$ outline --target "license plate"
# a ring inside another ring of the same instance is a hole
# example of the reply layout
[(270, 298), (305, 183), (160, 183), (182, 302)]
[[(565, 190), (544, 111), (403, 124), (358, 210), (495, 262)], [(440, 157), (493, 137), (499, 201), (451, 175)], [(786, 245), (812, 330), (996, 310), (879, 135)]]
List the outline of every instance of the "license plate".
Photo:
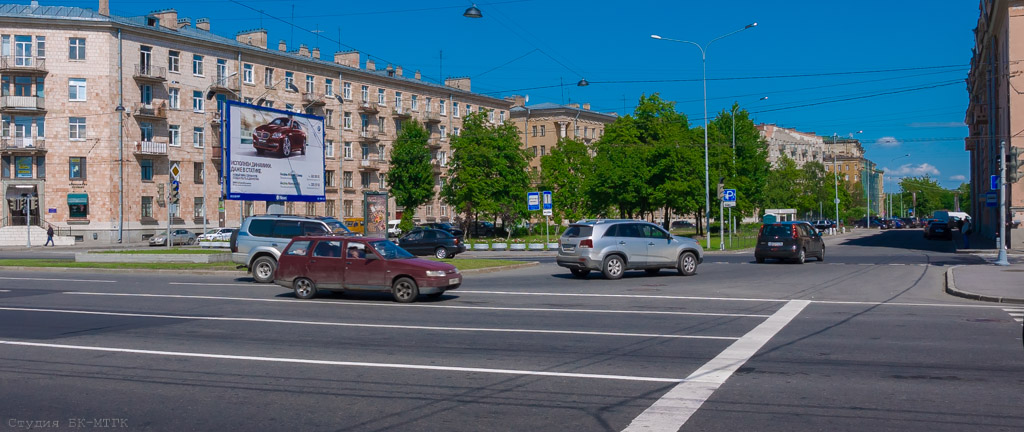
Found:
[(937, 232), (941, 232), (945, 231), (942, 229), (938, 229), (938, 228), (934, 230)]
[(783, 242), (769, 242), (766, 244), (770, 247), (779, 247), (783, 246)]
[(449, 279), (449, 284), (451, 285), (458, 284), (460, 280), (458, 279), (460, 278), (453, 278)]
[(574, 246), (571, 246), (563, 245), (562, 250), (565, 252), (573, 252), (574, 250)]

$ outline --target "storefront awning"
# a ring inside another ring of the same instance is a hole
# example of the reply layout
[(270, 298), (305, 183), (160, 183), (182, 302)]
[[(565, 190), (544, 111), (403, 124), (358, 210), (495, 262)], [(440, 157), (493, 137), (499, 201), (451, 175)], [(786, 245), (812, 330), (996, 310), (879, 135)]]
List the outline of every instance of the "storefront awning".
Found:
[(67, 201), (69, 205), (88, 205), (88, 194), (68, 194)]

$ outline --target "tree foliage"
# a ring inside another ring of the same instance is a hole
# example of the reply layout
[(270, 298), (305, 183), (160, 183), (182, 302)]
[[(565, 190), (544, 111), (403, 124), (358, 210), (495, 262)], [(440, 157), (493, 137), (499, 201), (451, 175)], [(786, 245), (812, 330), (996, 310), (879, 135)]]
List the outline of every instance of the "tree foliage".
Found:
[(434, 196), (434, 185), (430, 152), (427, 146), (429, 132), (416, 121), (410, 120), (403, 122), (394, 144), (391, 156), (391, 168), (388, 173), (387, 180), (388, 185), (397, 205), (406, 208), (400, 226), (405, 233), (411, 230), (414, 213), (414, 209), (432, 200)]
[(583, 142), (571, 139), (562, 138), (549, 154), (541, 157), (541, 189), (553, 191), (553, 211), (557, 225), (563, 218), (571, 221), (575, 221), (586, 217), (593, 206), (589, 200), (587, 194), (582, 193), (585, 180), (592, 174), (592, 162), (587, 147)]

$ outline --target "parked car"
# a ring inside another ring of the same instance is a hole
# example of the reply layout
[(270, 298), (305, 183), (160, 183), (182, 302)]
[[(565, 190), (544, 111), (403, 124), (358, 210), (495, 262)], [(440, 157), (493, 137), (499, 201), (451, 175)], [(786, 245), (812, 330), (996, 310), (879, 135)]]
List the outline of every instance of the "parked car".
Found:
[(403, 231), (398, 227), (402, 220), (389, 220), (387, 226), (387, 233), (389, 237), (400, 237)]
[(930, 219), (924, 231), (924, 239), (930, 239), (937, 238), (950, 240), (952, 238), (951, 225), (948, 220), (936, 219)]
[(330, 235), (333, 231), (324, 221), (310, 217), (286, 215), (259, 215), (246, 218), (239, 229), (232, 234), (230, 241), (233, 262), (246, 266), (252, 273), (254, 281), (261, 283), (269, 283), (273, 281), (274, 272), (277, 267), (281, 251), (293, 237), (307, 235)]
[(361, 235), (365, 233), (365, 223), (363, 218), (359, 217), (350, 217), (344, 219), (344, 223), (351, 233), (357, 234)]
[(902, 222), (903, 222), (905, 227), (910, 228), (917, 228), (921, 227), (921, 221), (916, 218), (908, 217), (904, 217), (906, 218), (900, 218)]
[(447, 232), (458, 238), (464, 238), (464, 231), (461, 229), (455, 227), (448, 223), (442, 222), (433, 222), (431, 223), (424, 223), (419, 225), (420, 227), (434, 229), (442, 230)]
[(253, 146), (257, 153), (261, 155), (268, 151), (277, 153), (283, 157), (288, 157), (295, 151), (305, 154), (306, 135), (299, 122), (290, 117), (278, 117), (269, 123), (257, 127), (252, 134)]
[[(182, 229), (176, 229), (171, 231), (171, 245), (191, 245), (196, 243), (196, 235), (188, 230)], [(149, 239), (149, 246), (164, 246), (168, 245), (167, 236), (166, 231), (155, 235)]]
[(811, 224), (815, 229), (819, 231), (823, 231), (827, 230), (831, 228), (836, 228), (836, 222), (826, 219), (822, 220), (816, 220), (811, 222)]
[(233, 231), (235, 231), (235, 228), (215, 228), (209, 230), (205, 233), (198, 236), (196, 240), (197, 242), (206, 241), (228, 241)]
[(469, 225), (469, 232), (472, 237), (502, 237), (507, 235), (507, 231), (504, 228), (498, 227), (492, 222), (486, 221), (476, 221)]
[(807, 222), (781, 222), (763, 225), (759, 231), (754, 253), (756, 262), (762, 263), (769, 258), (784, 260), (789, 259), (801, 264), (805, 262), (807, 257), (811, 256), (815, 257), (820, 261), (824, 261), (825, 253), (825, 245), (820, 233)]
[(696, 228), (694, 224), (688, 221), (682, 220), (678, 220), (670, 222), (670, 228), (673, 229)]
[(456, 255), (465, 251), (467, 246), (457, 237), (446, 231), (437, 229), (421, 228), (412, 231), (399, 239), (398, 246), (415, 255), (432, 255), (441, 259), (448, 258), (452, 258)]
[(341, 221), (336, 218), (327, 216), (320, 216), (316, 218), (325, 222), (335, 235), (354, 235), (354, 233)]
[[(882, 221), (882, 220), (876, 217), (871, 217), (870, 222), (870, 227), (875, 228), (883, 228), (885, 224)], [(859, 228), (863, 228), (867, 227), (867, 218), (861, 218), (854, 221), (853, 226)]]
[(462, 275), (453, 265), (418, 258), (388, 240), (380, 238), (317, 236), (300, 236), (292, 239), (280, 257), (273, 279), (279, 285), (294, 289), (296, 297), (302, 299), (311, 299), (320, 291), (390, 291), (397, 302), (405, 303), (414, 302), (420, 293), (435, 299), (446, 291), (456, 289), (462, 284)]
[(686, 277), (695, 274), (697, 267), (703, 261), (703, 250), (695, 239), (674, 236), (659, 226), (645, 221), (625, 219), (599, 219), (595, 220), (584, 220), (571, 224), (560, 237), (556, 262), (559, 266), (568, 268), (575, 277), (584, 278), (592, 271), (599, 271), (608, 279), (620, 279), (626, 270), (643, 269), (650, 275), (656, 274), (663, 268), (673, 268)]

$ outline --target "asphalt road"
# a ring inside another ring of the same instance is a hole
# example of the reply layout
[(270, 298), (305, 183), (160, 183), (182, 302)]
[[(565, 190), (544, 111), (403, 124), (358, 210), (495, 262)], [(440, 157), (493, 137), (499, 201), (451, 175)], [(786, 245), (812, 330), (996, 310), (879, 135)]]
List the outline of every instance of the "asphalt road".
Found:
[(462, 287), (438, 300), (400, 306), (383, 294), (333, 295), (302, 302), (283, 289), (234, 276), (161, 275), (46, 271), (2, 271), (0, 285), (0, 430), (37, 426), (113, 425), (135, 430), (286, 430), (537, 431), (593, 430), (908, 431), (1024, 430), (1024, 358), (1020, 325), (998, 306), (948, 296), (942, 292), (942, 275), (949, 265), (985, 265), (981, 258), (953, 253), (950, 243), (922, 240), (919, 230), (862, 233), (828, 241), (826, 262), (754, 264), (751, 253), (710, 255), (692, 278), (665, 271), (653, 278), (634, 271), (617, 281), (607, 281), (594, 274), (582, 281), (550, 262), (506, 272), (468, 275)]

